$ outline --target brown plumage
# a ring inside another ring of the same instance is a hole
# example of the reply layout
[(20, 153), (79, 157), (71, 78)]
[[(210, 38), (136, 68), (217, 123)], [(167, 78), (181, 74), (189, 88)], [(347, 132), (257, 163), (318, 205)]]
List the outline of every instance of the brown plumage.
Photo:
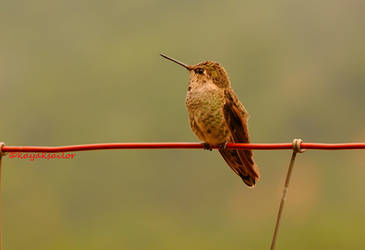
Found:
[[(239, 175), (245, 183), (249, 186), (254, 186), (257, 180), (259, 180), (260, 176), (258, 167), (255, 164), (253, 160), (253, 154), (251, 150), (239, 150), (219, 149), (219, 151), (227, 163), (237, 175)], [(236, 98), (233, 92), (225, 91), (226, 99), (223, 109), (225, 120), (229, 128), (231, 136), (230, 135), (229, 142), (240, 143), (249, 143), (250, 141), (248, 132), (247, 123), (246, 119), (244, 118), (245, 112), (240, 106), (235, 104), (238, 102), (233, 100), (233, 98)]]
[(245, 150), (227, 149), (223, 146), (228, 142), (243, 143), (249, 143), (249, 138), (247, 125), (248, 113), (233, 91), (228, 75), (224, 68), (215, 62), (207, 61), (193, 66), (187, 65), (169, 57), (160, 55), (188, 69), (190, 73), (190, 77), (188, 90), (186, 98), (186, 104), (189, 115), (190, 124), (193, 131), (197, 136), (201, 140), (209, 146), (220, 145), (219, 151), (227, 163), (235, 173), (241, 177), (246, 185), (253, 187), (260, 177), (259, 169), (255, 164), (253, 158), (253, 154), (251, 150)]

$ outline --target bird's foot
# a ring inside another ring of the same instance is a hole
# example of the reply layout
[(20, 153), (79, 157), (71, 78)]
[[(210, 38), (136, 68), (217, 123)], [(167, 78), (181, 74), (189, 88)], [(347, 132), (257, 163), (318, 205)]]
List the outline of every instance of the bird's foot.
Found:
[(218, 145), (219, 149), (226, 149), (227, 143), (229, 142), (225, 142), (223, 143), (222, 143)]
[(212, 151), (212, 145), (211, 145), (208, 143), (203, 143), (204, 149), (207, 150)]

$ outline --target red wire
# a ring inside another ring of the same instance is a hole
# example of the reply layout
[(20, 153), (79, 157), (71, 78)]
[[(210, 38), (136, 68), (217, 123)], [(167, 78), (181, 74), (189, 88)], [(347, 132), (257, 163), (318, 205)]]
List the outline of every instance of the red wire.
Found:
[[(51, 147), (45, 146), (8, 146), (4, 145), (2, 148), (2, 152), (67, 152), (84, 151), (95, 150), (118, 149), (192, 149), (197, 149), (204, 148), (204, 145), (200, 143), (106, 143), (104, 144), (89, 144), (81, 145), (61, 146)], [(267, 150), (275, 150), (292, 149), (294, 144), (290, 143), (261, 144), (252, 143), (248, 144), (244, 143), (228, 143), (225, 147), (233, 149), (244, 149)], [(301, 149), (308, 149), (331, 150), (360, 149), (365, 149), (365, 143), (345, 143), (335, 144), (313, 143), (301, 143)]]

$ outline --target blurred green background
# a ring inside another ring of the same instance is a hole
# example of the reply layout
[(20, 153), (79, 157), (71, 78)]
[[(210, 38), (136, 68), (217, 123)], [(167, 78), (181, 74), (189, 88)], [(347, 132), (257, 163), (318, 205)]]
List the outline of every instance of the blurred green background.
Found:
[[(9, 145), (62, 145), (113, 142), (198, 141), (190, 130), (184, 102), (188, 80), (188, 72), (158, 56), (162, 52), (190, 64), (214, 59), (224, 65), (230, 76), (233, 87), (251, 115), (249, 123), (252, 142), (289, 142), (298, 137), (307, 142), (338, 142), (365, 141), (365, 31), (364, 1), (292, 1), (288, 0), (268, 1), (89, 1), (17, 1), (3, 0), (0, 9), (0, 93), (1, 107), (0, 140)], [(255, 158), (261, 170), (262, 179), (254, 189), (248, 189), (228, 167), (218, 153), (199, 150), (117, 150), (78, 153), (76, 160), (19, 160), (4, 158), (2, 181), (2, 224), (5, 249), (92, 249), (269, 249), (284, 178), (291, 151), (255, 151)], [(298, 157), (277, 245), (277, 249), (364, 249), (365, 198), (363, 181), (365, 176), (364, 151), (308, 151)]]

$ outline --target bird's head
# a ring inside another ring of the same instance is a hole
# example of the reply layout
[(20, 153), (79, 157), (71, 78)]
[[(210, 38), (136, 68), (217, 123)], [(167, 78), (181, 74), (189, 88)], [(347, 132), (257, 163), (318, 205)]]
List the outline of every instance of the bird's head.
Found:
[(161, 56), (186, 68), (190, 73), (190, 79), (195, 81), (197, 82), (201, 82), (202, 84), (208, 81), (211, 81), (220, 88), (225, 88), (230, 87), (230, 81), (227, 73), (225, 69), (220, 65), (217, 62), (209, 61), (202, 62), (196, 65), (188, 65), (177, 60), (169, 57), (165, 55), (161, 54)]

